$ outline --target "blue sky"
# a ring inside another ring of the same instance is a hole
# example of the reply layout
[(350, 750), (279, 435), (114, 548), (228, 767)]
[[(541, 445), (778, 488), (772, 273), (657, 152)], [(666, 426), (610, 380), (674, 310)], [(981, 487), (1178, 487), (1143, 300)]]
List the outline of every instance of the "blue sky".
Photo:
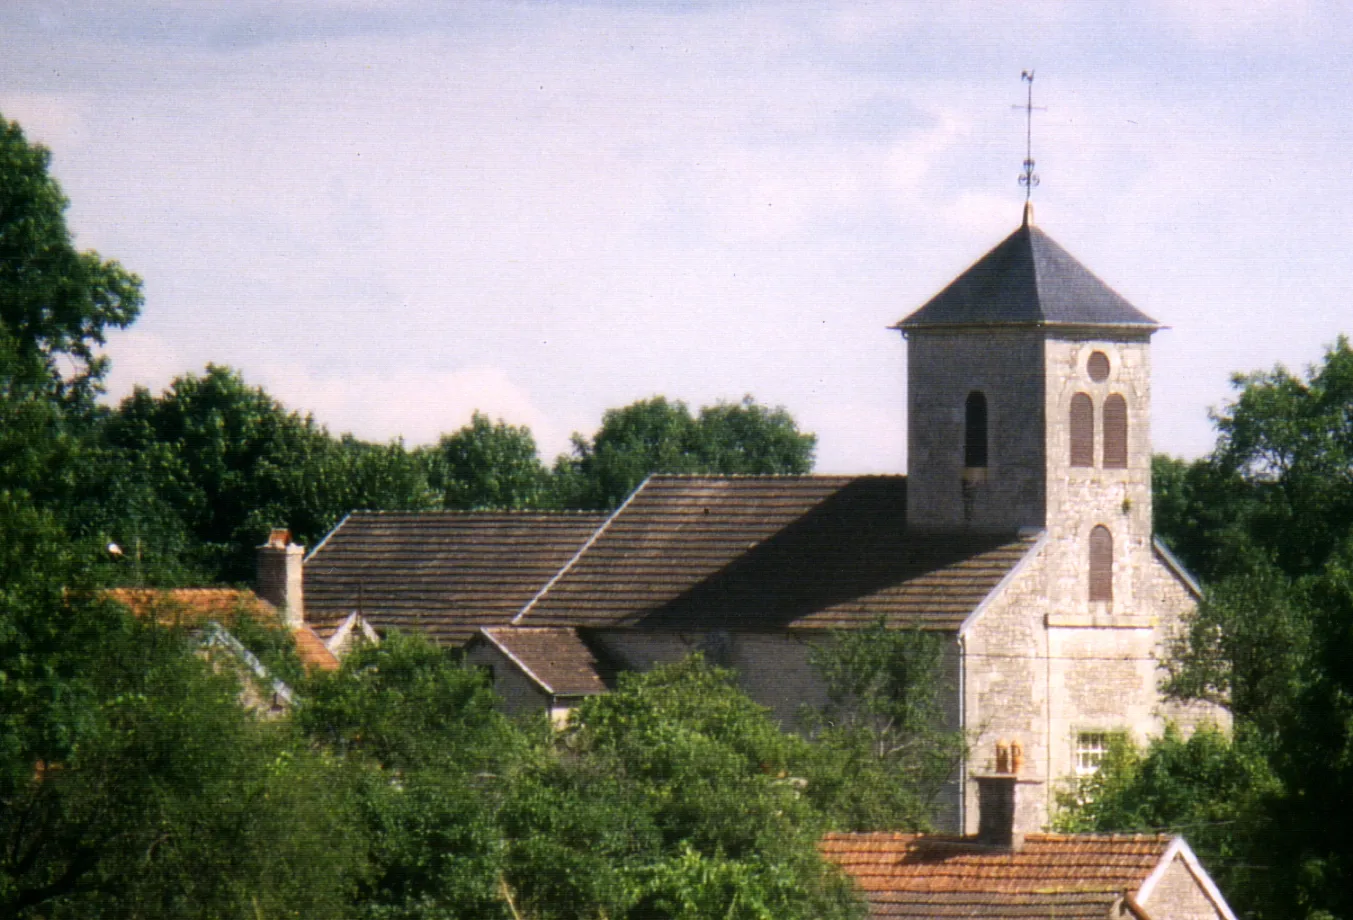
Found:
[(1317, 362), (1324, 346), (1352, 328), (1351, 279), (1353, 18), (1341, 5), (1289, 0), (1141, 0), (1135, 3), (491, 3), (143, 0), (89, 4), (11, 0), (0, 6), (0, 112), (52, 149), (78, 244), (119, 260), (146, 278), (146, 307), (137, 325), (110, 340), (113, 397), (220, 362), (336, 431), (423, 444), (465, 423), (475, 408), (532, 427), (548, 461), (574, 430), (593, 431), (604, 409), (660, 393), (696, 405), (745, 395), (785, 407), (820, 438), (818, 469), (833, 472), (899, 471), (905, 467), (905, 345), (887, 326), (917, 307), (1019, 223), (1024, 132), (1020, 70), (1036, 69), (1037, 223), (1139, 308), (1170, 327), (1155, 337), (1154, 437), (1157, 450), (1197, 456), (1214, 440), (1206, 410), (1226, 400), (1231, 371)]

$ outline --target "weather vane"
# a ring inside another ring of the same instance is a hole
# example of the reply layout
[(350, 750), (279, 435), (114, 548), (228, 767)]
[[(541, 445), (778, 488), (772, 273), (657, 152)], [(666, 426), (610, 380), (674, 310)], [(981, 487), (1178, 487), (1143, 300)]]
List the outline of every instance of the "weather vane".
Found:
[(1021, 77), (1022, 81), (1027, 84), (1027, 97), (1025, 105), (1011, 105), (1016, 109), (1024, 109), (1026, 113), (1026, 157), (1023, 163), (1023, 171), (1019, 178), (1019, 184), (1025, 188), (1026, 194), (1026, 205), (1030, 201), (1033, 188), (1039, 185), (1039, 176), (1034, 172), (1035, 162), (1032, 156), (1032, 114), (1035, 110), (1046, 111), (1046, 107), (1035, 107), (1032, 103), (1032, 87), (1034, 79), (1034, 70), (1027, 70), (1022, 72)]

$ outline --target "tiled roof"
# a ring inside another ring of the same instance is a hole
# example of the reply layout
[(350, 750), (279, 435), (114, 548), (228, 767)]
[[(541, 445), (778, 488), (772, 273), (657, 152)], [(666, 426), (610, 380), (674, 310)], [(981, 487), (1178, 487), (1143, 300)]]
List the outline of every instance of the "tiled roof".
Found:
[(443, 644), (460, 645), (481, 627), (506, 623), (577, 551), (603, 518), (597, 514), (504, 512), (353, 512), (306, 559), (304, 581), (306, 618), (323, 634), (357, 609), (376, 629), (397, 628), (420, 631)]
[(1004, 240), (922, 307), (897, 325), (905, 330), (936, 326), (1003, 324), (1036, 325), (1102, 325), (1138, 327), (1144, 331), (1156, 330), (1159, 325), (1102, 282), (1052, 239), (1036, 227), (1025, 224)]
[(583, 696), (604, 693), (608, 689), (600, 672), (602, 665), (574, 628), (528, 628), (507, 626), (486, 628), (481, 631), (487, 639), (519, 664), (532, 679), (548, 692), (556, 696)]
[(1110, 920), (1112, 908), (1119, 898), (1120, 892), (1084, 892), (1000, 894), (946, 892), (936, 893), (913, 893), (866, 892), (870, 920), (924, 920), (950, 918), (969, 920)]
[(297, 653), (307, 671), (333, 671), (339, 669), (340, 663), (338, 659), (311, 627), (304, 625), (292, 631)]
[(883, 617), (892, 623), (955, 629), (1029, 549), (1035, 538), (1015, 535), (909, 531), (906, 526), (906, 479), (895, 476), (713, 477), (652, 476), (598, 532), (586, 549), (515, 621), (525, 626), (654, 626), (776, 628), (828, 628), (870, 624)]
[(278, 621), (278, 614), (273, 606), (255, 595), (252, 591), (226, 588), (154, 589), (134, 588), (109, 589), (105, 595), (126, 606), (138, 617), (144, 617), (153, 612), (159, 621), (167, 625), (197, 625), (210, 620), (229, 626), (238, 614), (244, 613), (255, 619), (265, 622)]
[[(215, 621), (228, 629), (242, 613), (265, 625), (282, 628), (283, 623), (275, 607), (248, 590), (223, 588), (157, 589), (109, 589), (105, 595), (127, 607), (138, 617), (154, 614), (158, 622), (167, 625), (195, 627)], [(337, 670), (339, 661), (308, 624), (290, 630), (298, 656), (307, 670)]]
[[(920, 911), (920, 906), (933, 902), (953, 906), (965, 903), (1036, 904), (1028, 898), (1059, 896), (1058, 904), (1070, 910), (1083, 899), (1068, 896), (1101, 892), (1115, 895), (1138, 890), (1164, 858), (1174, 838), (1162, 835), (1028, 835), (1018, 851), (979, 845), (975, 839), (888, 833), (828, 834), (819, 845), (824, 857), (840, 866), (872, 901), (896, 911), (875, 916), (909, 916)], [(983, 911), (971, 916), (1014, 916)]]

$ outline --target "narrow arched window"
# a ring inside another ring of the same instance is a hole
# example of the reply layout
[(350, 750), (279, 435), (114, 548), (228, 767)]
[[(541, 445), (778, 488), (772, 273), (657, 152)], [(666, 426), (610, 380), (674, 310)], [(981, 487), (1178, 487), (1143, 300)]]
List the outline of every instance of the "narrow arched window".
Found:
[(987, 404), (984, 394), (978, 391), (972, 391), (966, 399), (965, 413), (964, 467), (969, 468), (984, 468), (988, 466), (988, 417)]
[(1094, 413), (1092, 400), (1087, 394), (1077, 393), (1072, 397), (1069, 416), (1070, 442), (1070, 464), (1074, 467), (1092, 467), (1094, 463)]
[(1109, 530), (1104, 525), (1096, 525), (1091, 532), (1089, 540), (1089, 601), (1094, 602), (1111, 602), (1113, 598), (1113, 539)]
[(1128, 466), (1128, 418), (1126, 401), (1122, 394), (1115, 394), (1108, 395), (1103, 407), (1103, 467), (1108, 468), (1122, 469)]

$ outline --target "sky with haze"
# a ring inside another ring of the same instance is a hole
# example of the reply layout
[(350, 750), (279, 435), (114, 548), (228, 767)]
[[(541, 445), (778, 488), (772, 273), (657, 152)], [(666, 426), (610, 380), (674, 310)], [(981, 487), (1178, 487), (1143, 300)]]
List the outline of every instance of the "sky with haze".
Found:
[(1134, 2), (412, 2), (408, 0), (101, 0), (0, 3), (0, 113), (50, 149), (78, 245), (117, 259), (146, 279), (142, 319), (109, 339), (111, 398), (221, 363), (337, 432), (418, 445), (466, 424), (474, 409), (532, 428), (548, 463), (574, 431), (593, 432), (604, 410), (660, 393), (696, 406), (745, 396), (784, 407), (819, 438), (819, 472), (902, 472), (905, 466), (905, 345), (889, 328), (1018, 226), (1024, 194), (1016, 182), (1024, 154), (1023, 69), (1035, 69), (1036, 223), (1137, 307), (1169, 327), (1154, 337), (1153, 436), (1157, 450), (1196, 457), (1214, 443), (1207, 410), (1226, 401), (1232, 371), (1315, 363), (1340, 332), (1353, 332), (1353, 104), (1353, 5), (1297, 0), (1138, 0)]

